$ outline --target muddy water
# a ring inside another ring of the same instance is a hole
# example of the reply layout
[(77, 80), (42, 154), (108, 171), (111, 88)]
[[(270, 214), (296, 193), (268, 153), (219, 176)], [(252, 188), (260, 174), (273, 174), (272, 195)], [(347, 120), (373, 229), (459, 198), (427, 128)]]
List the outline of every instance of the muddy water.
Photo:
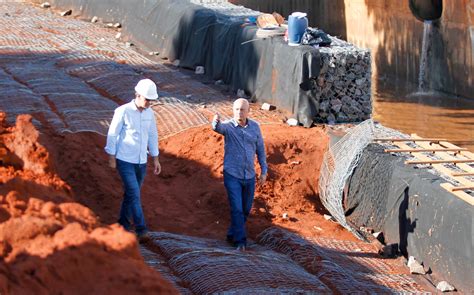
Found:
[(374, 81), (372, 90), (373, 108), (373, 118), (385, 126), (396, 129), (408, 134), (415, 133), (423, 137), (429, 137), (444, 138), (453, 143), (474, 152), (474, 99), (459, 98), (438, 93), (417, 93), (417, 86), (404, 83), (396, 83), (380, 81)]

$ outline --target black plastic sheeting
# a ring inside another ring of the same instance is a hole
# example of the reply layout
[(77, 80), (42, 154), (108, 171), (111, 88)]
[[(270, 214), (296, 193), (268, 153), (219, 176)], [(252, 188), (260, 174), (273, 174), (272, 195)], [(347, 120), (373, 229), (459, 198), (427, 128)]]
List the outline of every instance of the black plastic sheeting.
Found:
[(105, 22), (121, 22), (123, 29), (123, 34), (130, 37), (136, 43), (151, 51), (160, 52), (160, 57), (172, 60), (179, 59), (182, 67), (193, 68), (204, 65), (206, 73), (216, 80), (222, 80), (234, 90), (243, 89), (254, 99), (260, 102), (268, 102), (291, 112), (298, 121), (308, 128), (317, 117), (318, 104), (312, 84), (313, 79), (319, 75), (320, 67), (320, 51), (309, 46), (289, 47), (281, 36), (256, 40), (257, 26), (242, 26), (245, 16), (228, 15), (184, 0), (145, 0), (141, 1), (123, 0), (94, 1), (90, 0), (56, 0), (51, 2), (57, 7), (71, 9), (76, 12), (80, 10), (82, 18), (97, 16)]
[(438, 278), (446, 280), (461, 290), (470, 293), (474, 290), (473, 269), (474, 264), (473, 249), (473, 227), (474, 207), (440, 187), (440, 183), (447, 182), (439, 177), (428, 172), (424, 169), (418, 169), (404, 164), (406, 158), (392, 155), (384, 152), (384, 148), (380, 145), (372, 144), (367, 147), (362, 155), (359, 163), (348, 183), (348, 191), (344, 201), (344, 206), (347, 220), (358, 227), (367, 226), (383, 232), (387, 244), (398, 243), (402, 254), (412, 256), (431, 268)]

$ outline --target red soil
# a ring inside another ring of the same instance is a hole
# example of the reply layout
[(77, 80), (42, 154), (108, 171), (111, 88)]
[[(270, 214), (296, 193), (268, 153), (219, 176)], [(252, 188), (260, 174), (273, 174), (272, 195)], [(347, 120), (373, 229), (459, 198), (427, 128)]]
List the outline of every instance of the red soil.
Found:
[[(209, 125), (190, 129), (172, 137), (160, 141), (160, 160), (162, 167), (162, 174), (158, 176), (153, 175), (150, 164), (142, 191), (142, 201), (147, 223), (151, 230), (222, 239), (225, 235), (229, 220), (229, 209), (222, 177), (223, 149), (223, 137), (211, 130)], [(262, 130), (265, 140), (270, 171), (267, 184), (262, 188), (257, 189), (253, 212), (249, 222), (249, 237), (253, 238), (265, 228), (274, 225), (282, 226), (305, 236), (322, 236), (345, 239), (353, 239), (352, 235), (335, 223), (324, 220), (321, 213), (325, 212), (319, 201), (317, 190), (320, 163), (329, 140), (321, 128), (292, 128), (285, 125), (263, 125)], [(105, 137), (90, 133), (51, 135), (45, 144), (55, 160), (57, 172), (72, 188), (76, 201), (90, 208), (101, 217), (102, 222), (109, 224), (116, 222), (122, 197), (122, 185), (117, 172), (107, 167), (107, 159), (104, 151)], [(283, 219), (283, 213), (287, 213), (289, 218)]]
[(74, 193), (69, 185), (56, 174), (52, 159), (46, 148), (40, 142), (44, 137), (32, 125), (30, 116), (19, 116), (15, 127), (5, 126), (4, 114), (0, 114), (0, 121), (0, 198), (0, 294), (22, 294), (31, 293), (40, 294), (63, 293), (83, 294), (112, 292), (116, 294), (155, 293), (176, 293), (169, 283), (145, 265), (139, 253), (135, 236), (125, 231), (117, 225), (104, 225), (99, 222), (95, 213), (88, 208), (74, 201)]
[[(321, 213), (325, 212), (319, 201), (317, 190), (320, 164), (329, 141), (323, 129), (316, 128), (308, 129), (294, 128), (281, 124), (261, 126), (264, 135), (269, 167), (269, 175), (267, 183), (262, 187), (257, 188), (254, 206), (248, 226), (250, 236), (253, 238), (268, 226), (280, 226), (296, 232), (304, 236), (323, 236), (347, 239), (354, 238), (337, 224), (324, 220)], [(224, 140), (222, 136), (212, 131), (208, 125), (190, 130), (161, 142), (160, 147), (165, 156), (163, 164), (164, 178), (163, 184), (156, 184), (155, 197), (149, 201), (157, 214), (156, 223), (159, 229), (180, 232), (185, 231), (189, 234), (222, 238), (225, 234), (229, 221), (229, 209), (222, 176)], [(175, 212), (176, 219), (181, 220), (185, 227), (179, 224), (169, 227), (160, 220), (170, 215)], [(287, 213), (288, 218), (283, 218), (283, 213)]]
[[(112, 290), (116, 293), (160, 293), (173, 292), (172, 287), (146, 266), (139, 254), (135, 237), (115, 224), (122, 196), (122, 185), (117, 172), (107, 167), (107, 159), (104, 151), (105, 137), (92, 133), (65, 134), (59, 135), (45, 128), (41, 134), (33, 127), (30, 116), (19, 116), (16, 127), (7, 127), (2, 118), (0, 133), (0, 153), (3, 164), (0, 168), (0, 284), (0, 292), (21, 293), (26, 290), (34, 290), (38, 293), (62, 292), (93, 293)], [(229, 223), (229, 210), (222, 177), (223, 137), (213, 132), (208, 125), (191, 129), (160, 142), (160, 159), (163, 170), (160, 176), (153, 175), (150, 165), (142, 192), (142, 201), (148, 225), (151, 230), (222, 239)], [(262, 130), (265, 140), (270, 177), (265, 185), (257, 189), (254, 207), (248, 225), (249, 234), (252, 239), (268, 226), (280, 226), (305, 236), (318, 236), (354, 240), (352, 236), (337, 224), (324, 220), (317, 190), (320, 164), (329, 140), (321, 128), (294, 128), (283, 125), (263, 125)], [(282, 218), (285, 212), (289, 218)]]

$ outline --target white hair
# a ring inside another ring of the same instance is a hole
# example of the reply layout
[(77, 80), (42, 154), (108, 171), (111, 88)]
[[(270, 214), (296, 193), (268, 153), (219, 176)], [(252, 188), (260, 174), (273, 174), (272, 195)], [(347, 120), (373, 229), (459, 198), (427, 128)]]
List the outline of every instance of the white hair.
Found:
[(233, 106), (235, 107), (236, 104), (240, 102), (241, 102), (248, 107), (249, 107), (249, 101), (247, 99), (243, 98), (238, 98), (238, 99), (234, 101)]

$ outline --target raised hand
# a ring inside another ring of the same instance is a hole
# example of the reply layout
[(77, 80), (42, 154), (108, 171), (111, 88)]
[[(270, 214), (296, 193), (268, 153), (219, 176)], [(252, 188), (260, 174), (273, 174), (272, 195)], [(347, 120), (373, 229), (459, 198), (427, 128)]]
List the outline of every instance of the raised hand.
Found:
[(219, 113), (215, 113), (214, 118), (213, 116), (213, 121), (218, 122), (220, 122), (220, 114)]

